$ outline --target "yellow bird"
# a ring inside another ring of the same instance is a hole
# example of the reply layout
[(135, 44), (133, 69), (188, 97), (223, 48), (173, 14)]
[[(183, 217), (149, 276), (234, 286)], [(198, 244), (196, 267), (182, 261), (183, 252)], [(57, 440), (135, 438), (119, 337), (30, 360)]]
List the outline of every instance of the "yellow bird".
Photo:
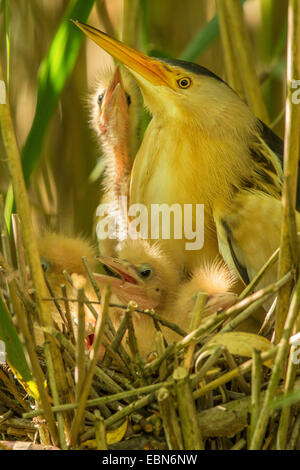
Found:
[[(105, 257), (99, 257), (100, 261), (119, 276), (119, 278), (97, 274), (95, 277), (100, 286), (111, 285), (115, 299), (113, 303), (127, 305), (129, 301), (135, 301), (140, 309), (154, 309), (164, 319), (177, 325), (188, 332), (191, 321), (191, 316), (196, 296), (199, 291), (207, 293), (209, 297), (204, 313), (204, 317), (215, 312), (220, 308), (225, 308), (236, 301), (236, 295), (230, 291), (234, 283), (234, 278), (224, 263), (219, 260), (212, 263), (207, 263), (193, 272), (189, 280), (183, 283), (176, 265), (169, 255), (162, 250), (159, 243), (151, 244), (145, 240), (128, 240), (120, 244), (118, 250), (119, 258)], [(156, 330), (152, 319), (147, 315), (140, 313), (136, 313), (133, 322), (140, 352), (143, 358), (155, 350), (155, 344)], [(116, 329), (124, 316), (124, 309), (115, 307), (110, 310), (111, 317)], [(162, 327), (163, 334), (169, 343), (180, 340), (179, 334), (166, 327)]]
[[(128, 197), (129, 187), (129, 177), (134, 157), (137, 150), (139, 118), (139, 112), (141, 101), (141, 95), (132, 77), (124, 70), (121, 75), (120, 67), (116, 67), (115, 71), (109, 70), (102, 74), (89, 101), (89, 106), (92, 110), (91, 117), (91, 124), (99, 140), (104, 158), (105, 170), (103, 181), (105, 192), (101, 199), (101, 204), (110, 204), (114, 207), (110, 212), (110, 218), (118, 222), (121, 233), (126, 232), (127, 216), (127, 205), (122, 206), (121, 197)], [(108, 238), (99, 241), (99, 249), (101, 254), (110, 256), (115, 255), (115, 247), (119, 240)], [(102, 217), (97, 218), (98, 223)]]
[[(280, 237), (280, 202), (282, 183), (282, 142), (272, 131), (253, 114), (249, 108), (226, 83), (209, 70), (199, 65), (177, 60), (151, 58), (110, 37), (97, 29), (76, 21), (75, 23), (85, 34), (129, 69), (141, 89), (145, 104), (152, 115), (152, 119), (146, 131), (131, 172), (130, 191), (130, 204), (144, 204), (150, 213), (152, 204), (178, 204), (184, 212), (184, 204), (204, 204), (205, 217), (204, 224), (204, 245), (201, 250), (186, 250), (187, 238), (160, 240), (177, 265), (190, 272), (204, 261), (213, 261), (219, 251), (230, 268), (247, 284), (279, 245)], [(270, 278), (276, 278), (276, 268), (272, 268)], [(196, 221), (193, 215), (194, 227)]]
[(118, 66), (114, 69), (109, 69), (101, 73), (100, 77), (97, 81), (88, 103), (91, 113), (91, 125), (97, 135), (103, 154), (106, 168), (104, 182), (104, 186), (106, 190), (114, 191), (116, 198), (124, 193), (124, 185), (126, 188), (126, 181), (131, 169), (132, 163), (138, 147), (139, 110), (141, 103), (141, 95), (135, 82), (125, 69), (121, 71)]
[[(96, 271), (99, 265), (96, 258), (97, 252), (94, 246), (86, 239), (82, 237), (72, 237), (59, 233), (45, 231), (38, 239), (38, 245), (42, 266), (46, 277), (55, 297), (62, 297), (61, 285), (66, 285), (67, 294), (68, 298), (76, 299), (76, 293), (72, 286), (68, 284), (63, 272), (65, 269), (70, 275), (76, 274), (82, 277), (85, 282), (85, 295), (92, 301), (97, 301), (96, 295), (88, 278), (87, 273), (82, 261), (82, 256), (86, 257), (91, 270)], [(87, 333), (92, 331), (95, 321), (93, 316), (89, 309), (85, 306), (86, 324)], [(62, 319), (54, 303), (51, 302), (51, 314), (58, 325), (62, 326)], [(72, 319), (76, 318), (77, 302), (69, 302), (70, 311)], [(58, 301), (60, 306), (64, 312), (64, 302)]]

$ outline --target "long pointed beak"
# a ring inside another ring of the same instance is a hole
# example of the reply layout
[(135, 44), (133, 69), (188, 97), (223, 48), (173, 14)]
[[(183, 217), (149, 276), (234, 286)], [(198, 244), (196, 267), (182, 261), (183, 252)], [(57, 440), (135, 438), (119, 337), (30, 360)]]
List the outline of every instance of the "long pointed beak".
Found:
[(135, 301), (142, 309), (152, 309), (156, 308), (158, 303), (148, 295), (145, 288), (146, 284), (138, 275), (134, 265), (119, 259), (110, 257), (98, 256), (97, 259), (112, 271), (121, 276), (122, 279), (96, 273), (92, 273), (100, 286), (111, 285), (112, 291), (121, 301), (127, 304), (131, 301)]
[(117, 60), (123, 64), (131, 70), (145, 79), (150, 83), (154, 85), (163, 85), (176, 90), (176, 84), (172, 73), (165, 64), (155, 59), (149, 57), (117, 40), (112, 38), (105, 33), (89, 25), (80, 22), (76, 20), (72, 20), (75, 25), (79, 28), (91, 39)]

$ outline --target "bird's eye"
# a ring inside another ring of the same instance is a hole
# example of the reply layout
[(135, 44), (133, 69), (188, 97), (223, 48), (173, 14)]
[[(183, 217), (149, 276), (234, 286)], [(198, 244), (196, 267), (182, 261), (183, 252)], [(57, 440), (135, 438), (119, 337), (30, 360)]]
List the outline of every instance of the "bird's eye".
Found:
[(130, 106), (131, 102), (131, 97), (127, 92), (126, 95), (127, 105)]
[(97, 98), (97, 102), (100, 106), (101, 105), (104, 97), (104, 94), (99, 94)]
[(44, 272), (48, 271), (49, 270), (51, 266), (48, 260), (45, 260), (43, 257), (41, 260), (41, 266)]
[(189, 77), (185, 77), (180, 79), (177, 81), (179, 87), (183, 89), (186, 89), (190, 87), (192, 83), (191, 79)]
[(151, 279), (154, 273), (154, 270), (151, 265), (145, 264), (143, 265), (141, 265), (138, 269), (140, 278), (147, 279), (147, 280)]

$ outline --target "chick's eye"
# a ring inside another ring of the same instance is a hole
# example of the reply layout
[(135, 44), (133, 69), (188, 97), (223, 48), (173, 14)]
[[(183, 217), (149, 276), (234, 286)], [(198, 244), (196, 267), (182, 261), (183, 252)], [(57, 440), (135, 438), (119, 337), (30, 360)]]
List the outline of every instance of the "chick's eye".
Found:
[(192, 83), (191, 79), (189, 77), (185, 77), (180, 79), (177, 81), (179, 87), (183, 89), (186, 89), (190, 87)]
[(101, 105), (103, 100), (104, 94), (99, 94), (97, 98), (97, 102), (100, 106)]
[(145, 269), (147, 270), (144, 270), (140, 272), (140, 276), (144, 278), (149, 278), (151, 276), (152, 272), (150, 269)]
[(51, 267), (50, 263), (48, 262), (49, 261), (42, 258), (41, 261), (41, 266), (44, 272), (48, 271)]
[(146, 264), (139, 266), (138, 271), (139, 276), (144, 279), (151, 279), (154, 273), (154, 269), (150, 265)]

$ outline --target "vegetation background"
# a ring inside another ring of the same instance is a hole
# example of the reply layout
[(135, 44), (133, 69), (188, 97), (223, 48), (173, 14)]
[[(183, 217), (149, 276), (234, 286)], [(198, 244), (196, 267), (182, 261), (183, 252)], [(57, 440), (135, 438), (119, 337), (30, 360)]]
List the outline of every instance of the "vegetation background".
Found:
[[(94, 177), (92, 172), (101, 154), (89, 124), (88, 94), (101, 72), (112, 63), (112, 59), (98, 47), (78, 34), (74, 25), (69, 24), (67, 32), (59, 42), (54, 42), (55, 35), (67, 22), (66, 15), (86, 4), (84, 13), (90, 24), (108, 31), (148, 54), (191, 60), (205, 66), (226, 79), (223, 50), (216, 18), (216, 0), (114, 0), (77, 1), (71, 0), (1, 0), (0, 5), (0, 55), (2, 63), (9, 75), (9, 95), (18, 142), (21, 149), (27, 144), (24, 166), (30, 171), (32, 158), (36, 161), (30, 180), (30, 195), (37, 227), (45, 226), (74, 233), (92, 234), (94, 215), (101, 193), (100, 180)], [(283, 118), (285, 78), (287, 0), (246, 0), (244, 4), (245, 22), (250, 35), (257, 70), (271, 122), (278, 118), (274, 131), (283, 136)], [(50, 82), (41, 90), (40, 70), (51, 46), (53, 53), (49, 62), (55, 65), (67, 40), (66, 56), (76, 55), (74, 67), (69, 67), (68, 61), (62, 61), (59, 67), (53, 68)], [(0, 136), (0, 191), (5, 197), (10, 183), (3, 144)], [(37, 125), (29, 134), (34, 121), (46, 121), (43, 130)], [(65, 78), (66, 84), (55, 93), (55, 84)], [(36, 105), (40, 95), (44, 96), (40, 107)], [(54, 107), (52, 93), (56, 94)], [(78, 38), (82, 44), (78, 50)]]
[[(32, 210), (36, 232), (42, 227), (93, 236), (94, 215), (101, 196), (101, 151), (89, 126), (88, 95), (103, 71), (113, 64), (112, 59), (83, 35), (69, 20), (76, 19), (100, 28), (149, 55), (184, 59), (201, 64), (225, 79), (248, 103), (252, 110), (283, 138), (285, 107), (288, 111), (285, 140), (285, 163), (279, 281), (246, 299), (249, 310), (236, 304), (230, 315), (240, 316), (261, 305), (264, 297), (280, 290), (275, 327), (275, 346), (261, 355), (255, 349), (252, 359), (236, 367), (229, 355), (225, 361), (228, 371), (207, 384), (192, 392), (187, 370), (180, 377), (176, 347), (146, 366), (150, 377), (167, 357), (174, 370), (177, 405), (186, 449), (203, 449), (204, 445), (199, 430), (195, 401), (202, 396), (210, 413), (215, 413), (220, 399), (212, 391), (220, 388), (222, 404), (226, 390), (221, 387), (251, 371), (251, 384), (241, 382), (247, 393), (243, 406), (238, 398), (233, 399), (232, 423), (239, 424), (237, 417), (243, 421), (240, 429), (221, 439), (206, 443), (210, 448), (235, 449), (250, 448), (299, 448), (300, 416), (291, 413), (291, 405), (300, 403), (299, 389), (292, 395), (297, 369), (292, 359), (291, 335), (300, 329), (299, 311), (300, 298), (299, 262), (297, 236), (293, 237), (293, 218), (298, 159), (300, 108), (291, 104), (291, 97), (286, 92), (287, 34), (289, 30), (289, 81), (299, 78), (300, 10), (296, 0), (134, 0), (0, 0), (0, 79), (6, 79), (10, 106), (0, 105), (1, 134), (0, 140), (0, 228), (1, 232), (0, 273), (4, 287), (0, 294), (0, 337), (7, 346), (8, 376), (0, 367), (0, 407), (4, 401), (7, 410), (5, 421), (14, 413), (24, 417), (18, 404), (28, 411), (26, 400), (36, 400), (38, 410), (27, 414), (22, 422), (23, 429), (31, 429), (32, 441), (36, 430), (28, 419), (45, 413), (46, 423), (38, 421), (40, 441), (43, 445), (59, 444), (61, 448), (76, 447), (82, 419), (92, 419), (86, 402), (92, 382), (103, 410), (104, 402), (115, 402), (115, 386), (111, 388), (111, 378), (99, 366), (95, 375), (97, 356), (88, 360), (87, 381), (78, 380), (84, 378), (85, 356), (84, 329), (79, 328), (75, 354), (66, 334), (58, 342), (46, 299), (47, 293), (30, 219), (30, 213), (14, 138), (15, 131)], [(126, 417), (125, 426), (133, 409), (129, 406), (113, 407), (104, 421), (95, 410), (90, 428), (95, 426), (96, 448), (105, 449), (111, 426)], [(145, 414), (153, 396), (136, 373), (141, 364), (129, 364), (129, 378), (134, 390), (127, 390), (127, 376), (119, 376), (122, 392), (118, 399), (122, 400), (150, 392), (134, 403), (134, 410), (144, 408)], [(9, 160), (22, 230), (16, 216), (14, 230), (17, 263), (11, 262), (5, 218), (9, 231), (14, 204), (8, 167)], [(42, 351), (37, 351), (28, 326), (36, 313), (46, 339)], [(109, 295), (106, 291), (93, 347), (93, 352), (100, 344), (108, 308)], [(175, 410), (172, 418), (160, 408), (167, 445), (174, 450), (184, 446), (168, 442), (168, 426), (178, 426)], [(201, 329), (197, 341), (219, 328), (220, 314), (211, 319), (212, 324)], [(73, 381), (74, 363), (77, 369), (76, 401), (65, 399), (72, 390), (66, 380)], [(271, 375), (262, 374), (261, 361), (275, 357)], [(25, 249), (35, 295), (33, 300), (28, 294)], [(78, 316), (84, 320), (82, 289), (78, 289)], [(74, 357), (71, 374), (63, 359), (71, 350)], [(279, 403), (275, 404), (280, 378), (284, 378), (284, 390)], [(47, 377), (54, 405), (59, 407), (54, 414), (45, 384)], [(281, 408), (279, 426), (273, 418), (272, 409)], [(149, 385), (152, 391), (171, 384), (154, 382)], [(194, 336), (182, 348), (194, 352)], [(244, 299), (252, 289), (250, 284), (238, 299)], [(17, 389), (12, 370), (24, 388)], [(220, 412), (215, 422), (209, 417), (206, 422), (220, 425)], [(69, 411), (75, 409), (72, 431)], [(112, 395), (103, 397), (103, 381), (106, 388)], [(287, 443), (291, 422), (293, 427), (291, 440)], [(202, 368), (213, 366), (210, 357)], [(288, 4), (291, 12), (289, 28), (287, 16)], [(226, 324), (228, 312), (223, 313), (222, 321)], [(160, 322), (155, 313), (145, 312)], [(19, 427), (14, 436), (23, 435)], [(14, 275), (18, 263), (19, 277)], [(219, 360), (215, 350), (213, 361)], [(259, 335), (255, 340), (266, 340)], [(249, 412), (252, 421), (248, 427)]]

